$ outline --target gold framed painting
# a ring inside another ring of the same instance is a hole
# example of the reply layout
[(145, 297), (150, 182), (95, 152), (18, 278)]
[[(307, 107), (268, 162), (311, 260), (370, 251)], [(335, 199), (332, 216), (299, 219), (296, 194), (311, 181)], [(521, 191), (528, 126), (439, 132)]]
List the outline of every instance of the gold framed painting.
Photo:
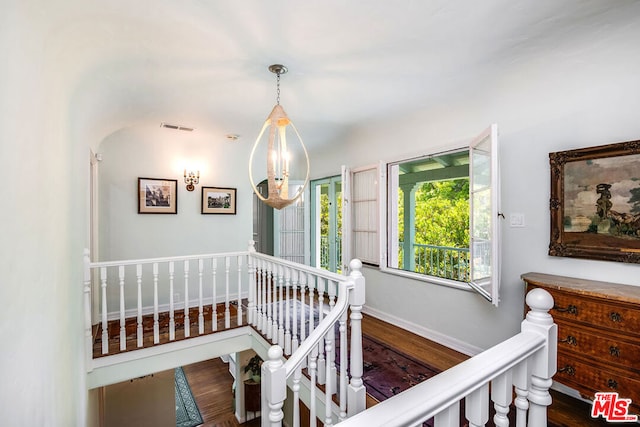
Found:
[(212, 187), (206, 187), (202, 186), (201, 214), (236, 214), (236, 188)]
[(138, 178), (138, 214), (177, 214), (177, 180), (173, 179), (145, 178)]
[(624, 142), (559, 152), (549, 153), (551, 180), (551, 195), (550, 199), (551, 231), (549, 250), (551, 256), (571, 257), (634, 263), (640, 263), (640, 141)]

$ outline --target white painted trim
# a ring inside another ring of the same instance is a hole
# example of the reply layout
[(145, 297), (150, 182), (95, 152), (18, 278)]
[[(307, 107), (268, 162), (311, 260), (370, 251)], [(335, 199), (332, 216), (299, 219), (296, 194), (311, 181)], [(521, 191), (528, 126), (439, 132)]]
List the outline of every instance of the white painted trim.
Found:
[(363, 313), (384, 321), (413, 333), (422, 337), (433, 341), (469, 356), (474, 356), (482, 352), (484, 349), (477, 347), (427, 328), (374, 309), (365, 305), (362, 311)]

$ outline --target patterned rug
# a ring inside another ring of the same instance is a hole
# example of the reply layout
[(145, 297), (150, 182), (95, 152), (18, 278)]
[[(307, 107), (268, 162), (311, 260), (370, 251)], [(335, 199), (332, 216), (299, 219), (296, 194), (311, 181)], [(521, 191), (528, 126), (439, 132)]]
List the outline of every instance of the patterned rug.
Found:
[(368, 336), (363, 335), (363, 357), (364, 369), (363, 380), (369, 394), (379, 401), (385, 400), (439, 373), (438, 370), (422, 362), (416, 360), (394, 349), (387, 346)]
[(175, 368), (175, 393), (176, 415), (176, 427), (195, 427), (200, 425), (204, 422), (182, 368), (180, 367)]

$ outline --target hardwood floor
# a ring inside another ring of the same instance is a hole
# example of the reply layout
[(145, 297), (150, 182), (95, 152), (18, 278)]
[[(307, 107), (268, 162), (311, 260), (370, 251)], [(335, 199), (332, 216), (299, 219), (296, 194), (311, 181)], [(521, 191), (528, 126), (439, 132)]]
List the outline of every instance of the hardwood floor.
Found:
[[(228, 371), (228, 366), (219, 359), (215, 359), (183, 367), (205, 422), (202, 426), (209, 427), (235, 426), (239, 425), (233, 414), (233, 404), (231, 392), (232, 377)], [(406, 354), (440, 369), (445, 370), (467, 359), (468, 356), (389, 324), (373, 317), (365, 315), (362, 322), (363, 333), (391, 346)], [(550, 426), (561, 427), (596, 426), (609, 425), (603, 420), (590, 418), (590, 405), (562, 394), (552, 391), (553, 402), (548, 411)], [(379, 403), (368, 395), (367, 407)], [(260, 425), (256, 422), (243, 425)], [(363, 355), (366, 361), (367, 355)]]
[[(217, 358), (182, 367), (187, 379), (204, 421), (202, 427), (231, 427), (240, 426), (234, 414), (234, 405), (232, 391), (233, 378), (228, 370), (228, 365), (218, 358)], [(260, 426), (259, 418), (241, 425), (245, 426)]]

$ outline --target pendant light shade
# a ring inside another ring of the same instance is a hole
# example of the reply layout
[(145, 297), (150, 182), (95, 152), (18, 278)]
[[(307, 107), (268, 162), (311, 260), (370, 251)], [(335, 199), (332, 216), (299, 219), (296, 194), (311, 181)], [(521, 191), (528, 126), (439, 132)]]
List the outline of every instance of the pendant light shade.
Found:
[[(277, 64), (269, 67), (269, 70), (277, 74), (277, 103), (267, 118), (258, 137), (252, 149), (249, 161), (249, 173), (252, 186), (258, 198), (266, 204), (276, 209), (281, 209), (295, 202), (303, 193), (308, 183), (310, 166), (308, 154), (301, 137), (279, 102), (280, 91), (279, 87), (280, 75), (287, 71), (286, 67)], [(267, 190), (266, 197), (260, 192), (254, 178), (254, 174), (266, 174)], [(302, 181), (302, 185), (290, 186), (292, 180), (298, 184)]]

